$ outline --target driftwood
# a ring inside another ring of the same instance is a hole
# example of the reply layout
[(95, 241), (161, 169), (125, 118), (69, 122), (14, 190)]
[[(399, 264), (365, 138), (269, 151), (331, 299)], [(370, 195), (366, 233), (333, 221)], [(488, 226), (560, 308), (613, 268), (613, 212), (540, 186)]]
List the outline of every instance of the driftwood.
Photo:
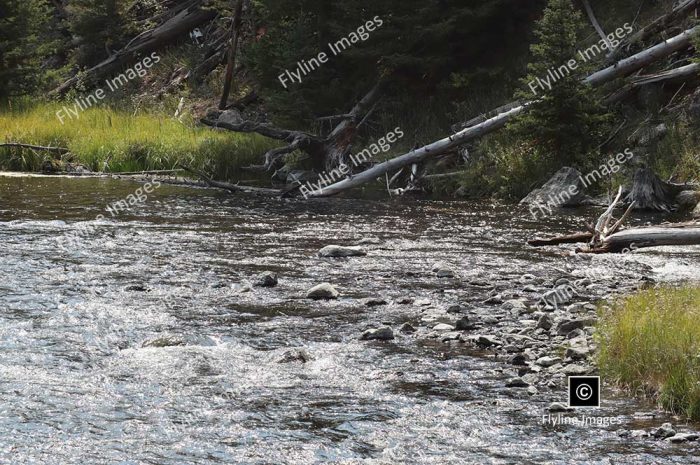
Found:
[(332, 169), (340, 164), (348, 153), (358, 130), (371, 113), (382, 95), (385, 83), (385, 79), (380, 79), (340, 122), (327, 137), (323, 137), (301, 131), (297, 131), (280, 128), (264, 123), (249, 121), (243, 121), (235, 123), (220, 122), (218, 119), (222, 112), (214, 112), (201, 120), (203, 124), (236, 132), (257, 133), (266, 137), (282, 141), (289, 145), (273, 149), (267, 152), (264, 157), (265, 161), (263, 165), (256, 165), (248, 168), (259, 170), (272, 170), (283, 156), (296, 150), (301, 150), (309, 154), (317, 166), (325, 165), (327, 169)]
[(635, 204), (630, 205), (619, 220), (614, 220), (613, 213), (622, 197), (622, 190), (620, 186), (616, 198), (596, 222), (595, 226), (590, 228), (592, 232), (585, 232), (545, 239), (534, 239), (527, 243), (532, 246), (543, 246), (570, 243), (589, 243), (586, 247), (577, 248), (576, 251), (580, 253), (625, 253), (643, 248), (664, 246), (700, 245), (700, 223), (695, 222), (661, 226), (643, 227), (620, 230), (624, 222), (630, 214)]
[(127, 45), (110, 57), (93, 67), (70, 78), (51, 93), (61, 95), (80, 82), (90, 85), (95, 83), (102, 77), (117, 71), (130, 63), (136, 61), (137, 57), (151, 52), (174, 41), (183, 34), (212, 19), (217, 15), (213, 9), (203, 9), (201, 0), (194, 0), (178, 6), (179, 12), (158, 26), (135, 37)]
[[(503, 127), (511, 120), (525, 110), (530, 103), (524, 103), (473, 126), (468, 127), (457, 133), (446, 138), (382, 163), (378, 164), (363, 172), (311, 193), (308, 197), (322, 197), (331, 196), (360, 185), (382, 176), (386, 173), (423, 160), (429, 157), (439, 155), (466, 142), (494, 131)], [(700, 31), (700, 25), (675, 37), (630, 57), (620, 61), (614, 65), (599, 71), (585, 78), (584, 82), (597, 86), (629, 74), (690, 45), (694, 34)]]
[(212, 187), (227, 190), (234, 193), (238, 193), (243, 192), (248, 193), (261, 194), (273, 196), (279, 196), (282, 192), (276, 189), (247, 186), (239, 186), (241, 185), (217, 181), (212, 179), (204, 173), (188, 166), (180, 164), (179, 167), (199, 177), (210, 187)]

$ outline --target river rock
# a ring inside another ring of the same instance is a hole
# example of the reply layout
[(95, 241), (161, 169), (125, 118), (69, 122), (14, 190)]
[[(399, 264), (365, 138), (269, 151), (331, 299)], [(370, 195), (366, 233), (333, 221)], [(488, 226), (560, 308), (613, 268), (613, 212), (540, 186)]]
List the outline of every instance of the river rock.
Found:
[(564, 375), (569, 376), (579, 376), (587, 374), (591, 369), (583, 365), (571, 364), (564, 367), (561, 371)]
[(307, 298), (318, 300), (326, 299), (327, 300), (336, 299), (339, 297), (339, 293), (331, 284), (327, 283), (323, 283), (314, 287), (307, 292)]
[(585, 360), (588, 356), (591, 350), (587, 347), (570, 347), (566, 349), (565, 358), (573, 360)]
[(470, 320), (467, 316), (465, 316), (456, 321), (455, 326), (456, 330), (461, 331), (467, 331), (475, 328), (475, 326)]
[(694, 210), (692, 214), (694, 218), (700, 218), (700, 204), (698, 204), (698, 205)]
[(276, 273), (270, 272), (263, 272), (258, 276), (253, 284), (256, 287), (260, 287), (269, 288), (277, 286), (278, 282), (278, 278)]
[(394, 335), (391, 327), (386, 326), (378, 329), (370, 329), (364, 332), (361, 337), (361, 340), (390, 340), (394, 339)]
[(181, 346), (186, 345), (186, 342), (182, 338), (175, 336), (162, 336), (157, 338), (143, 342), (142, 345), (143, 348), (159, 348)]
[(433, 327), (433, 331), (445, 332), (446, 331), (454, 331), (455, 327), (451, 325), (443, 323), (440, 323)]
[(400, 329), (400, 332), (405, 333), (414, 333), (417, 331), (415, 327), (409, 323), (407, 322), (403, 324)]
[(549, 412), (556, 413), (565, 412), (569, 411), (573, 409), (562, 403), (558, 402), (554, 402), (549, 405), (548, 410)]
[[(580, 205), (585, 196), (581, 173), (576, 169), (569, 167), (563, 167), (556, 173), (540, 188), (533, 191), (520, 201), (521, 205), (529, 206), (534, 213), (546, 214), (548, 207), (563, 207), (576, 206)], [(543, 206), (541, 210), (532, 208)]]
[(680, 443), (697, 440), (699, 437), (699, 435), (694, 433), (678, 433), (673, 436), (669, 437), (668, 436), (665, 440), (672, 443)]
[(488, 335), (476, 335), (469, 338), (479, 346), (484, 347), (500, 346), (503, 343), (496, 338), (496, 337)]
[(469, 310), (465, 306), (458, 304), (453, 304), (455, 305), (450, 305), (445, 311), (449, 314), (454, 314), (465, 313)]
[(676, 435), (676, 431), (673, 427), (671, 423), (664, 423), (662, 426), (652, 431), (652, 437), (663, 439), (669, 438)]
[(506, 301), (502, 304), (502, 308), (506, 310), (519, 310), (519, 311), (528, 309), (524, 301), (519, 299), (512, 299)]
[(351, 257), (364, 256), (368, 254), (363, 248), (355, 246), (349, 246), (329, 245), (324, 247), (319, 251), (318, 256), (328, 258)]
[(560, 362), (561, 362), (561, 358), (557, 357), (546, 356), (538, 359), (537, 359), (535, 363), (540, 366), (547, 368), (547, 367), (551, 367), (555, 365)]
[(571, 332), (577, 329), (582, 329), (586, 327), (591, 326), (595, 323), (595, 319), (587, 318), (582, 318), (584, 319), (563, 320), (558, 324), (557, 329), (557, 334), (562, 336), (566, 336)]
[(554, 323), (553, 319), (548, 315), (544, 313), (538, 320), (536, 327), (537, 328), (544, 329), (542, 330), (548, 331), (553, 327)]
[(678, 205), (680, 209), (685, 211), (692, 210), (700, 203), (700, 191), (688, 190), (679, 193), (676, 197), (675, 201)]
[(305, 349), (290, 349), (283, 354), (280, 359), (277, 360), (277, 363), (288, 363), (297, 362), (306, 363), (314, 359)]
[(218, 117), (218, 122), (228, 124), (234, 125), (238, 125), (244, 121), (244, 120), (239, 110), (235, 109), (230, 109), (232, 110), (227, 110), (222, 112)]
[(399, 305), (409, 305), (414, 303), (415, 299), (411, 297), (403, 297), (396, 300), (396, 303)]
[(449, 279), (454, 278), (456, 277), (456, 273), (452, 270), (448, 268), (441, 268), (436, 271), (437, 278), (444, 278)]
[(388, 303), (385, 299), (381, 298), (368, 298), (363, 301), (363, 302), (365, 306), (372, 307), (387, 305)]
[(508, 359), (508, 360), (510, 364), (517, 366), (526, 366), (527, 364), (527, 357), (523, 354), (517, 354), (512, 356)]
[(514, 387), (519, 388), (523, 388), (528, 387), (531, 385), (523, 379), (519, 377), (518, 377), (510, 379), (506, 383), (506, 387), (512, 388)]

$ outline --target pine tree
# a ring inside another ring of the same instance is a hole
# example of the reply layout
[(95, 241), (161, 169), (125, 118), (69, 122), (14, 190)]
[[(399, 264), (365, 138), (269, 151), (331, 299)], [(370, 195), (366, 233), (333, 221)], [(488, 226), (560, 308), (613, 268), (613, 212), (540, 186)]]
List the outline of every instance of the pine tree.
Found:
[[(580, 34), (584, 25), (581, 13), (574, 8), (571, 0), (549, 0), (543, 16), (536, 24), (535, 31), (537, 42), (531, 46), (532, 61), (528, 66), (528, 74), (522, 81), (524, 90), (516, 92), (516, 98), (526, 101), (534, 100), (528, 111), (511, 125), (511, 129), (521, 140), (530, 141), (542, 155), (552, 171), (568, 164), (584, 170), (597, 165), (598, 156), (592, 153), (599, 144), (606, 117), (590, 86), (581, 81), (588, 67), (577, 54)], [(577, 60), (575, 65), (569, 66), (570, 60)], [(551, 85), (541, 84), (548, 80)]]
[(68, 27), (74, 36), (75, 48), (71, 54), (73, 63), (81, 68), (92, 66), (106, 58), (113, 52), (121, 47), (127, 25), (126, 21), (121, 12), (123, 8), (122, 1), (118, 0), (72, 0), (67, 6), (68, 18)]
[(44, 0), (26, 0), (19, 2), (15, 0), (0, 0), (0, 100), (4, 100), (9, 97), (31, 93), (40, 85), (43, 79), (41, 63), (47, 52), (46, 27), (51, 16), (49, 8)]

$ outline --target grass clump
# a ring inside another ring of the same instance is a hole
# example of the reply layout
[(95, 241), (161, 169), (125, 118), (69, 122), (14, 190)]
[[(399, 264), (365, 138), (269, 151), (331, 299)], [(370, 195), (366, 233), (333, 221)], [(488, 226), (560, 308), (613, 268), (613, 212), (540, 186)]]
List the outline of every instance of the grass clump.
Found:
[[(259, 135), (216, 131), (209, 128), (196, 127), (193, 121), (181, 121), (162, 114), (134, 114), (130, 112), (103, 107), (95, 107), (79, 114), (79, 119), (67, 120), (62, 125), (55, 113), (63, 105), (51, 103), (32, 107), (22, 107), (0, 111), (0, 132), (3, 141), (69, 148), (71, 161), (83, 164), (93, 171), (120, 172), (165, 169), (171, 169), (182, 163), (207, 171), (220, 179), (234, 179), (242, 166), (259, 163), (261, 155), (274, 146), (274, 142)], [(0, 148), (0, 169), (20, 171), (38, 171), (44, 161), (52, 158), (51, 154), (26, 149)]]
[(666, 288), (644, 291), (618, 302), (608, 311), (602, 312), (598, 334), (600, 345), (599, 359), (601, 372), (607, 379), (611, 379), (635, 392), (640, 392), (658, 401), (662, 407), (674, 413), (684, 415), (693, 420), (700, 420), (700, 288), (687, 287), (681, 288)]

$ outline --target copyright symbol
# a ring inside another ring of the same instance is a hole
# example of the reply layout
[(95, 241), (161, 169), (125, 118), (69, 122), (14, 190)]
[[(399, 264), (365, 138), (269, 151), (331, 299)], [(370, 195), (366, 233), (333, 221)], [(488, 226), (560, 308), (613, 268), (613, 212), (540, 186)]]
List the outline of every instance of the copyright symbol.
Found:
[(577, 398), (583, 401), (589, 400), (592, 396), (593, 394), (593, 390), (590, 385), (584, 384), (577, 386), (575, 393)]

